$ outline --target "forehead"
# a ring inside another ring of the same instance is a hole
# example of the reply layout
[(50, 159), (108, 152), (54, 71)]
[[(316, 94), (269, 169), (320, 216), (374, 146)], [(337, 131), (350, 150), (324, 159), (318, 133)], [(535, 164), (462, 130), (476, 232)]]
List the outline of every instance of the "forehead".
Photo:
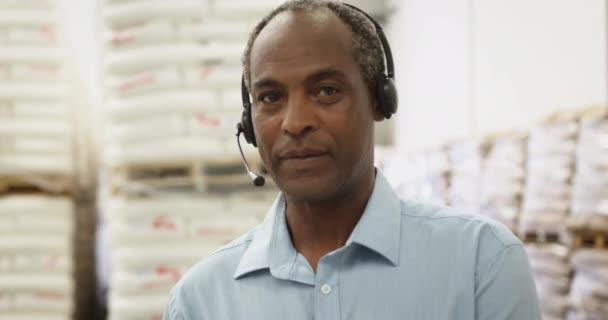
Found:
[(251, 52), (251, 78), (254, 82), (256, 78), (281, 73), (297, 74), (299, 70), (303, 72), (311, 68), (322, 68), (331, 67), (344, 70), (346, 74), (351, 69), (357, 69), (352, 54), (353, 43), (351, 28), (329, 9), (324, 8), (311, 11), (283, 12), (274, 17), (260, 33), (254, 43)]

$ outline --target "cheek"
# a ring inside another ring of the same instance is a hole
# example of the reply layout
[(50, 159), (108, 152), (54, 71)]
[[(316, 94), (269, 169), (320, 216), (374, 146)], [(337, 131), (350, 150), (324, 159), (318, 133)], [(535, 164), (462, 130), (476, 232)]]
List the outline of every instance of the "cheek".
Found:
[(277, 121), (270, 118), (261, 116), (255, 113), (252, 120), (258, 148), (260, 155), (266, 164), (270, 157), (270, 151), (271, 151), (278, 134), (277, 127)]
[(325, 124), (326, 128), (334, 137), (338, 146), (343, 148), (349, 146), (349, 150), (353, 153), (360, 151), (363, 147), (364, 142), (370, 139), (371, 132), (369, 131), (370, 123), (373, 125), (373, 120), (369, 119), (370, 117), (362, 112), (361, 110), (364, 106), (352, 105), (351, 107), (345, 108), (343, 112), (336, 112), (328, 113), (325, 117)]

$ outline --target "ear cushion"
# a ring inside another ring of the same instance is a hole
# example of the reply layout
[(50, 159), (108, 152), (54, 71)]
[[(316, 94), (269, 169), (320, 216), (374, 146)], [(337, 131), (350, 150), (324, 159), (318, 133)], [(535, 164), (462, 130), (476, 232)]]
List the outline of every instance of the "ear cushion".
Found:
[(253, 128), (252, 120), (250, 116), (250, 108), (246, 107), (243, 111), (242, 113), (241, 124), (243, 131), (244, 136), (246, 141), (251, 144), (255, 147), (257, 147), (256, 140)]
[(396, 88), (393, 80), (389, 78), (383, 74), (378, 81), (376, 89), (376, 96), (378, 100), (378, 106), (381, 112), (387, 120), (391, 118), (392, 114), (396, 113), (398, 106), (398, 97)]

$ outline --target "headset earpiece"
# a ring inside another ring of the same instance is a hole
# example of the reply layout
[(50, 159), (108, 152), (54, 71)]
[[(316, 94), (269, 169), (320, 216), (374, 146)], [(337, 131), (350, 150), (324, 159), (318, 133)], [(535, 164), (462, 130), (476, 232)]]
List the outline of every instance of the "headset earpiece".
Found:
[(257, 147), (255, 136), (253, 129), (252, 120), (250, 116), (251, 107), (249, 105), (249, 107), (244, 110), (243, 109), (241, 120), (241, 126), (243, 134), (247, 143), (251, 144), (255, 147)]
[(240, 127), (247, 143), (252, 144), (255, 148), (257, 146), (251, 115), (251, 104), (247, 87), (244, 80), (244, 76), (242, 76), (241, 83), (241, 94), (242, 98), (243, 110), (240, 123)]
[(378, 103), (378, 107), (381, 114), (383, 114), (384, 118), (389, 119), (391, 118), (392, 114), (396, 113), (398, 106), (398, 97), (395, 85), (393, 79), (390, 78), (383, 74), (382, 74), (378, 80), (376, 88), (376, 96)]

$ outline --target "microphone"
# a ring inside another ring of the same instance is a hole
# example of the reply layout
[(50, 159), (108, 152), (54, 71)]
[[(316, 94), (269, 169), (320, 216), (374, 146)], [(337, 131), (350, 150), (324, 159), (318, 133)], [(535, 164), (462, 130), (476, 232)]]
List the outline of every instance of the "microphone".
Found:
[(243, 129), (241, 123), (237, 123), (237, 133), (236, 135), (237, 143), (243, 162), (244, 165), (248, 175), (256, 187), (260, 187), (264, 186), (265, 182), (265, 178), (257, 174), (251, 170), (247, 162), (241, 147), (240, 142), (240, 135), (243, 131)]

